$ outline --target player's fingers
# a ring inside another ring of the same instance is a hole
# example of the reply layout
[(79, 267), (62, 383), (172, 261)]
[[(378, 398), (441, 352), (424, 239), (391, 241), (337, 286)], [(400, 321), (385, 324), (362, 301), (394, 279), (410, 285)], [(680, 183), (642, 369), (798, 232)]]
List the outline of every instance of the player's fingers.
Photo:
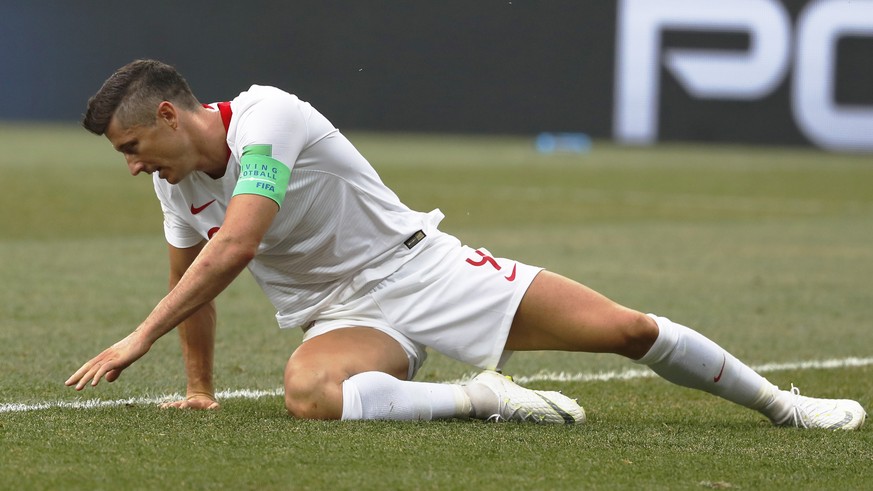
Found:
[(97, 370), (94, 375), (91, 381), (91, 387), (98, 385), (99, 381), (106, 376), (110, 372), (114, 371), (115, 369), (113, 362), (109, 361), (107, 362), (99, 363), (97, 366)]
[(93, 378), (99, 367), (99, 362), (91, 361), (87, 366), (83, 367), (80, 371), (84, 370), (84, 372), (79, 375), (76, 381), (76, 386), (75, 387), (77, 391), (82, 390)]
[(183, 400), (176, 400), (178, 401), (173, 401), (162, 403), (159, 407), (162, 409), (169, 409), (173, 408), (180, 409), (186, 407), (187, 401)]
[(81, 379), (77, 381), (75, 388), (78, 392), (84, 389), (93, 375), (89, 373), (86, 373)]
[(187, 399), (166, 402), (159, 405), (160, 409), (169, 409), (173, 408), (178, 409), (207, 410), (211, 410), (220, 408), (220, 404), (216, 401), (212, 399), (192, 398), (185, 398)]
[(76, 385), (76, 390), (81, 390), (90, 383), (92, 387), (97, 385), (99, 381), (104, 375), (108, 371), (112, 368), (108, 362), (100, 361), (95, 361), (82, 376)]
[(189, 399), (187, 402), (189, 408), (199, 410), (209, 410), (218, 408), (218, 404), (215, 400), (195, 399)]
[(76, 390), (81, 390), (85, 388), (89, 383), (93, 386), (96, 384), (94, 379), (98, 370), (99, 370), (100, 364), (94, 364), (83, 376), (76, 386)]
[[(97, 370), (112, 356), (111, 348), (105, 350), (87, 362), (67, 380), (66, 385), (76, 385), (76, 390), (82, 390), (87, 383), (88, 380), (92, 380)], [(92, 385), (96, 385), (96, 383), (92, 383)]]
[(213, 400), (195, 399), (187, 399), (182, 407), (185, 408), (189, 408), (195, 410), (208, 410), (217, 409), (219, 406), (217, 402)]
[(105, 378), (107, 382), (113, 382), (119, 378), (122, 371), (121, 369), (113, 369), (107, 373)]
[(70, 386), (76, 384), (82, 379), (84, 375), (94, 364), (94, 360), (90, 360), (84, 364), (72, 375), (68, 379), (65, 383), (65, 385)]

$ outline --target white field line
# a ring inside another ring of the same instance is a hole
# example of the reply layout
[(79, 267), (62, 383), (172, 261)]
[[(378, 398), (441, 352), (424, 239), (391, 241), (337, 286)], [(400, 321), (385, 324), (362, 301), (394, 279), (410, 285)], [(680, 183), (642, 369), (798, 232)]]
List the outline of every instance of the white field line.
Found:
[[(133, 405), (154, 405), (184, 398), (180, 393), (157, 396), (147, 396), (116, 400), (86, 399), (80, 399), (69, 401), (53, 401), (29, 404), (19, 403), (0, 403), (0, 413), (33, 411), (53, 408), (74, 409), (92, 409)], [(269, 390), (229, 390), (219, 391), (216, 395), (220, 400), (237, 398), (250, 399), (257, 399), (262, 397), (282, 395), (284, 391), (283, 387)]]
[[(37, 403), (0, 403), (0, 413), (21, 412), (58, 408), (67, 409), (91, 409), (132, 405), (151, 405), (181, 399), (183, 395), (176, 393), (158, 396), (147, 396), (116, 400), (84, 399), (68, 401), (53, 401)], [(513, 376), (513, 380), (521, 384), (539, 381), (570, 382), (601, 382), (617, 380), (629, 380), (656, 376), (650, 369), (629, 369), (627, 370), (590, 373), (542, 372), (532, 375)], [(770, 363), (751, 366), (756, 372), (763, 373), (786, 371), (819, 370), (858, 367), (873, 365), (873, 357), (860, 358), (856, 357), (849, 358), (778, 363)], [(266, 397), (280, 396), (285, 392), (282, 387), (269, 390), (247, 390), (249, 389), (219, 391), (216, 395), (218, 399), (255, 399)], [(470, 377), (449, 382), (460, 383), (467, 381)]]
[[(647, 368), (617, 371), (590, 373), (543, 372), (528, 376), (513, 376), (513, 380), (521, 384), (538, 381), (577, 382), (609, 381), (616, 380), (628, 380), (658, 376)], [(873, 365), (873, 357), (860, 358), (852, 357), (848, 358), (778, 363), (770, 363), (751, 366), (758, 373), (765, 373), (785, 371), (818, 370), (857, 367)]]

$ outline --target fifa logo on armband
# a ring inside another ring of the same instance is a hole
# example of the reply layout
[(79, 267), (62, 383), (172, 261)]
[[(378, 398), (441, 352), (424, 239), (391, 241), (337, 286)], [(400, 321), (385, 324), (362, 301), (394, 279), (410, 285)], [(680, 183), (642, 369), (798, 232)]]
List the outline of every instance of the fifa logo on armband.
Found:
[(269, 192), (275, 192), (275, 186), (269, 183), (263, 182), (257, 182), (256, 184), (256, 188), (262, 189)]

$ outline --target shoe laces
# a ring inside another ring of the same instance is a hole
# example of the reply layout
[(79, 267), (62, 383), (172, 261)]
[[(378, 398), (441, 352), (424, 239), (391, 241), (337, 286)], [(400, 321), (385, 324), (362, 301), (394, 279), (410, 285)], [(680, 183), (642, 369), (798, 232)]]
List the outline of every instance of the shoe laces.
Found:
[(790, 391), (789, 391), (792, 396), (792, 403), (791, 416), (795, 427), (808, 428), (807, 417), (808, 417), (805, 411), (800, 408), (800, 389), (792, 383)]

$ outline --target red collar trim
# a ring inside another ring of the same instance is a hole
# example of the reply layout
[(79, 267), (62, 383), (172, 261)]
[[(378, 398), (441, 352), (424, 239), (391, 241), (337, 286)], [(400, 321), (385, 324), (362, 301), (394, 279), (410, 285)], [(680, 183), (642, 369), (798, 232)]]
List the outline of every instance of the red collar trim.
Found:
[[(226, 133), (229, 129), (229, 127), (232, 116), (231, 102), (220, 102), (215, 104), (219, 111)], [(231, 152), (230, 148), (226, 145), (227, 160), (230, 161)], [(207, 108), (211, 108), (212, 104), (203, 104), (203, 106)]]
[[(220, 102), (217, 104), (226, 131), (228, 131), (232, 115), (231, 102)], [(228, 162), (230, 159), (231, 151), (228, 145), (227, 150), (227, 156)]]
[(230, 122), (232, 115), (231, 102), (220, 102), (216, 104), (221, 114), (222, 120), (226, 130), (230, 129), (229, 128)]

